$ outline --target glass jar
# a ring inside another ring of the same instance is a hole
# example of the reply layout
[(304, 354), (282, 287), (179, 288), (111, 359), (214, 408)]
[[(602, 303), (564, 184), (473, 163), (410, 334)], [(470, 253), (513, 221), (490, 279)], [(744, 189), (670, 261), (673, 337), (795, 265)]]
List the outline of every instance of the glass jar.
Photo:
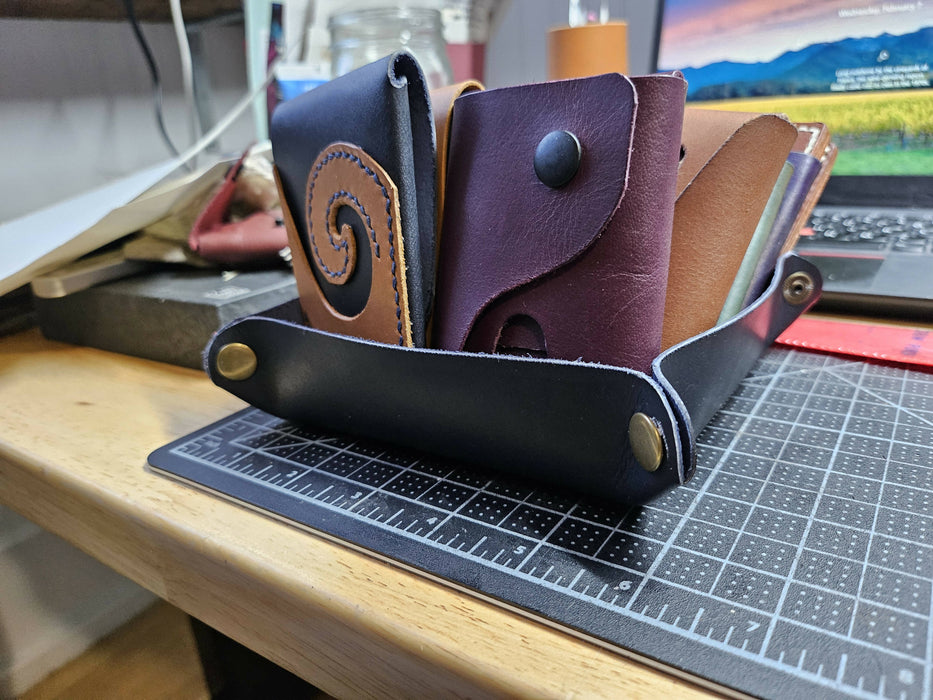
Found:
[(330, 19), (332, 74), (336, 77), (386, 56), (402, 48), (406, 49), (415, 57), (422, 69), (429, 89), (440, 87), (452, 83), (452, 72), (443, 36), (441, 15), (438, 10), (427, 8), (403, 8), (391, 7), (366, 9), (335, 14)]

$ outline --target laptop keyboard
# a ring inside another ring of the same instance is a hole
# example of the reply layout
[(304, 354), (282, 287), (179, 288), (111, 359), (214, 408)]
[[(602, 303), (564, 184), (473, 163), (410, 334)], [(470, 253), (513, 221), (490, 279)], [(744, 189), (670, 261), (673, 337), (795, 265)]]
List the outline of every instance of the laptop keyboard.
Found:
[(831, 246), (839, 250), (893, 252), (921, 255), (933, 255), (933, 211), (908, 211), (886, 212), (880, 211), (852, 211), (833, 209), (824, 211), (815, 210), (808, 228), (802, 231), (796, 247), (803, 252), (810, 248)]

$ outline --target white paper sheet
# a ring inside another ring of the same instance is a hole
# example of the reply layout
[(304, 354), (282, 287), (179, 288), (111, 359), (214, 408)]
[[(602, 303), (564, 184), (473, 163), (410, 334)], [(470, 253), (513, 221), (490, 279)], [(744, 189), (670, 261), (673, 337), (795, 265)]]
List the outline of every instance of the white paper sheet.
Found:
[(220, 181), (233, 160), (227, 159), (188, 175), (161, 182), (180, 166), (180, 160), (170, 160), (2, 225), (0, 229), (0, 296), (29, 282), (34, 278), (55, 269), (120, 238), (136, 231), (168, 215), (205, 189)]

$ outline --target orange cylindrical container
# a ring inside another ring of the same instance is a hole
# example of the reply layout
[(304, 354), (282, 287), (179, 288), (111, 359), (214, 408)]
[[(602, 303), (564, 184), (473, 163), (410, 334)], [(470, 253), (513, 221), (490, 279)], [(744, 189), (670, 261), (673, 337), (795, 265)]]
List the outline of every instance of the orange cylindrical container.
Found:
[(587, 24), (574, 27), (560, 27), (549, 30), (547, 36), (548, 80), (554, 80), (584, 77), (614, 72), (628, 73), (627, 22), (613, 21), (612, 22)]

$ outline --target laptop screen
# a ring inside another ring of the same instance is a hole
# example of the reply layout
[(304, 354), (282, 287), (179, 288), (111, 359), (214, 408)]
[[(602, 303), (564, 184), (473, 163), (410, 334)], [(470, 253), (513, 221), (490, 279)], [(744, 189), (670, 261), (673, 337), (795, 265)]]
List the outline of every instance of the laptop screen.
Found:
[(933, 1), (814, 0), (664, 0), (658, 59), (658, 70), (682, 70), (689, 83), (687, 99), (699, 106), (758, 112), (779, 112), (798, 122), (826, 122), (840, 151), (833, 171), (835, 175), (933, 175), (933, 26)]

